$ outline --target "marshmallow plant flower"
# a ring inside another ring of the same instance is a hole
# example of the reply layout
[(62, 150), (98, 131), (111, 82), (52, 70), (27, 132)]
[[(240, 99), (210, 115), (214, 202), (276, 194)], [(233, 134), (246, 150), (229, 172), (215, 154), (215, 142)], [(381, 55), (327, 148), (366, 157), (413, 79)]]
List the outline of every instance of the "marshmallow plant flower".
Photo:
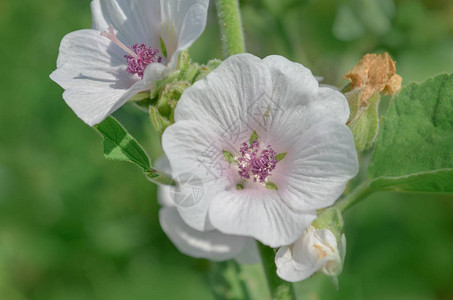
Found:
[(178, 55), (198, 38), (204, 30), (207, 16), (208, 0), (92, 0), (91, 7), (93, 25), (91, 29), (79, 30), (68, 34), (62, 40), (57, 61), (57, 69), (49, 76), (65, 90), (63, 97), (66, 102), (81, 119), (90, 126), (98, 124), (136, 94), (149, 90), (155, 81), (161, 79), (176, 67)]
[(316, 229), (310, 226), (305, 232), (294, 244), (280, 248), (276, 255), (275, 261), (277, 268), (277, 272), (278, 276), (287, 281), (294, 282), (300, 281), (306, 279), (315, 273), (319, 271), (330, 277), (335, 281), (342, 270), (346, 251), (346, 239), (344, 234), (342, 234), (340, 243), (338, 243), (334, 234), (329, 229)]
[[(253, 239), (239, 236), (223, 234), (217, 230), (212, 230), (204, 232), (189, 227), (181, 218), (176, 208), (174, 201), (171, 196), (171, 186), (161, 185), (158, 188), (158, 199), (159, 203), (162, 207), (159, 212), (159, 220), (162, 228), (174, 245), (183, 253), (190, 256), (198, 258), (205, 258), (214, 261), (222, 261), (234, 258), (241, 263), (252, 264), (259, 262), (259, 255), (257, 250), (255, 241)], [(156, 162), (156, 168), (165, 172), (169, 172), (170, 167), (167, 158), (163, 157)]]
[(345, 97), (340, 93), (328, 88), (320, 88), (316, 79), (306, 67), (279, 56), (269, 56), (262, 60), (250, 54), (239, 54), (228, 58), (205, 78), (186, 90), (179, 101), (175, 111), (175, 123), (166, 129), (163, 135), (163, 148), (170, 162), (173, 177), (182, 179), (184, 174), (192, 174), (199, 178), (204, 188), (204, 193), (196, 203), (177, 207), (178, 212), (186, 224), (199, 231), (217, 230), (226, 234), (252, 237), (271, 247), (277, 247), (292, 244), (316, 218), (316, 210), (332, 205), (344, 190), (346, 184), (358, 171), (357, 157), (351, 132), (345, 124), (350, 113)]

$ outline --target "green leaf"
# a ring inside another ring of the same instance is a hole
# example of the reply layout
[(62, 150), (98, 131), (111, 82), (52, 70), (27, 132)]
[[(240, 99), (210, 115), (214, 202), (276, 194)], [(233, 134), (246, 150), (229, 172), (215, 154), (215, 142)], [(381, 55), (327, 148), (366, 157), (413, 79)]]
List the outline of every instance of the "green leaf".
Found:
[(150, 162), (148, 156), (142, 148), (137, 142), (123, 127), (117, 120), (109, 116), (101, 123), (93, 127), (103, 136), (104, 140), (103, 144), (104, 148), (104, 156), (108, 159), (122, 161), (126, 161), (134, 163), (140, 167), (145, 171), (150, 171)]
[(283, 152), (285, 153), (280, 153), (275, 156), (275, 158), (277, 161), (281, 161), (282, 160), (286, 157), (287, 153), (288, 152)]
[(388, 114), (384, 121), (375, 146), (375, 150), (370, 163), (369, 173), (372, 179), (371, 188), (378, 189), (391, 189), (403, 191), (436, 192), (453, 192), (453, 75), (442, 74), (421, 84), (411, 84), (402, 90), (390, 106)]
[(255, 140), (258, 141), (258, 135), (256, 131), (254, 130), (252, 134), (253, 135), (251, 135), (249, 140), (250, 144), (254, 142)]
[(266, 182), (265, 185), (266, 188), (272, 190), (278, 190), (277, 186), (273, 183), (271, 182)]
[(235, 162), (235, 158), (233, 154), (227, 151), (223, 150), (223, 155), (226, 161), (230, 164), (234, 163)]

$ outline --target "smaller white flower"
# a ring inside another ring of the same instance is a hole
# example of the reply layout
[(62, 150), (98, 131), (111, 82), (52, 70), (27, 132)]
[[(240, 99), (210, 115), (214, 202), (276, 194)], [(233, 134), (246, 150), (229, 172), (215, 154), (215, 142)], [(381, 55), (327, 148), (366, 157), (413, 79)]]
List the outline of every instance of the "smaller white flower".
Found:
[(155, 81), (164, 78), (176, 67), (178, 55), (190, 46), (203, 33), (206, 23), (209, 0), (92, 0), (91, 5), (92, 19), (93, 23), (92, 28), (75, 31), (68, 34), (62, 39), (57, 60), (57, 68), (49, 77), (64, 89), (63, 98), (80, 119), (91, 126), (99, 123), (138, 93), (149, 91)]
[(321, 272), (332, 278), (336, 283), (336, 277), (341, 273), (343, 266), (346, 250), (346, 239), (344, 233), (341, 237), (341, 241), (338, 243), (333, 233), (327, 229), (316, 229), (310, 226), (300, 238), (296, 242), (289, 246), (281, 247), (276, 254), (275, 262), (277, 267), (277, 272), (278, 276), (287, 281), (294, 282), (300, 281), (305, 279), (317, 272)]
[[(217, 230), (213, 230), (204, 232), (196, 230), (188, 226), (179, 215), (174, 202), (171, 196), (171, 187), (162, 185), (158, 187), (158, 199), (159, 203), (162, 207), (159, 212), (159, 220), (162, 228), (172, 242), (178, 249), (181, 252), (192, 257), (209, 259), (215, 261), (222, 261), (234, 258), (241, 264), (254, 264), (259, 262), (259, 254), (256, 246), (256, 242), (253, 239), (239, 236), (224, 234)], [(162, 171), (167, 172), (171, 171), (166, 157), (163, 157), (156, 161), (156, 168)]]

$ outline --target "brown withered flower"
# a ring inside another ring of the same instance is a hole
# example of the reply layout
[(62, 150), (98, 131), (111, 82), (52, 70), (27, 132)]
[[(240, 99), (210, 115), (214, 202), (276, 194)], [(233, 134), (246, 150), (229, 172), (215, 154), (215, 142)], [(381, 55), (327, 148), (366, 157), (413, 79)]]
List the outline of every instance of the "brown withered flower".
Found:
[(391, 58), (388, 53), (384, 53), (380, 54), (368, 54), (364, 55), (358, 64), (352, 69), (344, 75), (344, 78), (350, 80), (352, 84), (349, 90), (364, 89), (360, 99), (361, 104), (366, 104), (368, 99), (376, 92), (383, 94), (396, 94), (401, 88), (402, 78), (396, 72), (395, 63)]

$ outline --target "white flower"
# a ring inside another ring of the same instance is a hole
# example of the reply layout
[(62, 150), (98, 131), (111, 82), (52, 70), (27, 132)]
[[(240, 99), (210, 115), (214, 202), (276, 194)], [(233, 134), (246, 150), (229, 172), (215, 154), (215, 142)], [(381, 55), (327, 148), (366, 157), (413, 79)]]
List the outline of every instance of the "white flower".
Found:
[[(162, 207), (159, 212), (159, 220), (162, 228), (169, 238), (178, 249), (178, 250), (187, 255), (198, 258), (204, 258), (216, 261), (221, 261), (233, 258), (244, 264), (253, 264), (259, 262), (259, 254), (254, 239), (224, 234), (216, 230), (206, 231), (207, 232), (198, 231), (186, 225), (179, 215), (174, 202), (171, 196), (171, 187), (162, 185), (158, 187), (158, 200)], [(170, 167), (167, 158), (163, 157), (156, 162), (156, 168), (164, 172), (169, 172)]]
[[(62, 40), (57, 61), (57, 69), (49, 76), (65, 90), (63, 97), (66, 102), (81, 119), (91, 126), (102, 121), (137, 93), (149, 90), (154, 82), (168, 74), (176, 65), (178, 55), (192, 44), (202, 33), (206, 24), (208, 0), (92, 0), (91, 7), (93, 24), (92, 29), (79, 30), (68, 34)], [(165, 57), (160, 40), (165, 44), (167, 54)]]
[(351, 132), (345, 124), (349, 115), (348, 102), (342, 94), (329, 88), (319, 88), (318, 83), (309, 70), (280, 56), (269, 56), (262, 60), (250, 54), (241, 54), (230, 57), (204, 79), (187, 89), (180, 99), (175, 111), (175, 122), (163, 133), (163, 149), (169, 159), (174, 179), (181, 174), (194, 174), (201, 179), (205, 192), (197, 203), (188, 207), (177, 206), (181, 216), (188, 225), (200, 231), (216, 229), (224, 233), (252, 237), (272, 247), (292, 244), (316, 217), (316, 210), (329, 206), (341, 195), (348, 180), (355, 176), (358, 170), (357, 156)]
[(294, 282), (303, 280), (309, 277), (319, 271), (331, 277), (335, 280), (342, 270), (346, 251), (346, 239), (343, 233), (339, 246), (333, 233), (327, 229), (321, 229), (317, 230), (310, 226), (307, 230), (294, 244), (280, 248), (277, 253), (275, 260), (277, 268), (277, 272), (278, 276), (287, 281)]

